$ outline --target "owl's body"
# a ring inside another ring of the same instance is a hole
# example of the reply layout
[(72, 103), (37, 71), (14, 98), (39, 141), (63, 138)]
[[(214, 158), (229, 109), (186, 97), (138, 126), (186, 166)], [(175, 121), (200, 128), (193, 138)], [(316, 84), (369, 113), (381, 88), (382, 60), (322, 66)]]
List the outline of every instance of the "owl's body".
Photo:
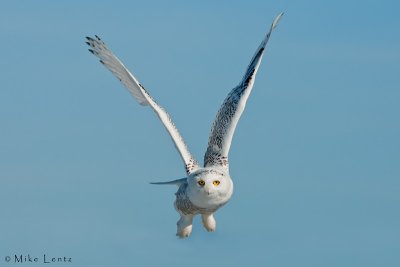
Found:
[(186, 237), (190, 235), (192, 227), (192, 220), (194, 216), (200, 214), (202, 217), (205, 228), (209, 231), (215, 231), (216, 224), (212, 214), (228, 202), (232, 195), (233, 191), (233, 183), (229, 175), (223, 171), (210, 168), (201, 168), (182, 181), (176, 194), (175, 207), (181, 217), (177, 224), (178, 228), (177, 235), (181, 237)]
[(201, 215), (204, 227), (209, 231), (215, 231), (216, 223), (213, 215), (217, 210), (228, 202), (233, 192), (233, 182), (229, 174), (229, 166), (228, 155), (234, 131), (253, 87), (255, 77), (265, 51), (266, 45), (272, 32), (282, 15), (282, 12), (274, 20), (269, 31), (256, 51), (241, 81), (228, 95), (218, 112), (212, 127), (207, 149), (204, 158), (204, 167), (201, 167), (189, 151), (183, 139), (166, 111), (151, 97), (147, 91), (122, 63), (107, 47), (99, 37), (93, 38), (87, 37), (87, 44), (91, 47), (89, 51), (99, 58), (101, 63), (111, 71), (125, 86), (141, 105), (150, 106), (165, 126), (183, 160), (187, 176), (184, 178), (168, 182), (161, 182), (152, 184), (174, 184), (179, 187), (176, 193), (175, 208), (181, 216), (177, 224), (177, 236), (186, 237), (190, 235), (192, 228), (192, 221), (194, 216)]

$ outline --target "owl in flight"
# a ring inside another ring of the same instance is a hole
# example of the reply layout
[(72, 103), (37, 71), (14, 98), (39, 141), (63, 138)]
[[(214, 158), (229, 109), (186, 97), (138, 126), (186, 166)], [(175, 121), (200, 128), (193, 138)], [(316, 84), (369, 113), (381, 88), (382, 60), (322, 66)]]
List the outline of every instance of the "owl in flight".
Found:
[(265, 51), (266, 45), (273, 30), (284, 13), (280, 13), (274, 20), (268, 32), (255, 53), (241, 81), (227, 96), (217, 114), (212, 126), (204, 159), (204, 167), (200, 166), (196, 159), (192, 156), (178, 130), (168, 114), (151, 96), (138, 80), (108, 48), (98, 36), (94, 38), (86, 37), (90, 52), (100, 59), (101, 63), (117, 77), (141, 105), (151, 107), (162, 122), (172, 139), (184, 163), (186, 174), (185, 178), (166, 182), (152, 183), (157, 184), (177, 185), (176, 199), (174, 205), (180, 216), (177, 226), (177, 236), (182, 238), (190, 236), (192, 229), (192, 221), (195, 215), (201, 214), (204, 227), (209, 231), (216, 231), (216, 222), (213, 215), (217, 210), (228, 202), (233, 192), (233, 182), (229, 173), (229, 167), (228, 154), (235, 129), (253, 87), (255, 77)]

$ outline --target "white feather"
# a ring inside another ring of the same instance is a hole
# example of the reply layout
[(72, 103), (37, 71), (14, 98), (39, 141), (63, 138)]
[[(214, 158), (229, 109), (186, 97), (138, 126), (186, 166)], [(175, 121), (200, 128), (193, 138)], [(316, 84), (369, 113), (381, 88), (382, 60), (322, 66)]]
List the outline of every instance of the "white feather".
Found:
[(87, 43), (90, 47), (89, 51), (99, 58), (101, 63), (115, 75), (123, 84), (137, 101), (144, 106), (150, 106), (155, 112), (163, 124), (170, 135), (174, 143), (184, 162), (187, 173), (195, 171), (198, 167), (197, 161), (194, 158), (189, 151), (184, 141), (169, 115), (161, 106), (157, 104), (140, 83), (115, 55), (111, 52), (102, 40), (97, 36), (94, 37), (96, 38), (86, 37)]

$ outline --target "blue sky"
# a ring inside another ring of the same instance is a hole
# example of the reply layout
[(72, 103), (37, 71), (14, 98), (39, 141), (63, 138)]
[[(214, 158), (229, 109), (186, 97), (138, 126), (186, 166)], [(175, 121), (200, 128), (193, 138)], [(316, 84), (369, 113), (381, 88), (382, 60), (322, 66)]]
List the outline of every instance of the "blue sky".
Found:
[[(24, 255), (73, 258), (70, 266), (180, 266), (188, 262), (193, 266), (399, 266), (400, 143), (399, 104), (400, 34), (399, 2), (394, 1), (203, 1), (196, 3), (173, 1), (72, 1), (60, 3), (53, 1), (3, 1), (0, 5), (1, 60), (0, 97), (0, 265), (8, 266), (5, 256)], [(192, 236), (184, 241), (175, 237), (177, 215), (172, 205), (176, 188), (152, 186), (147, 182), (180, 178), (184, 176), (182, 163), (162, 125), (149, 109), (139, 106), (112, 75), (86, 50), (84, 36), (98, 34), (135, 74), (158, 102), (168, 110), (193, 153), (202, 161), (212, 121), (225, 96), (239, 81), (250, 59), (274, 17), (283, 10), (285, 14), (270, 41), (251, 96), (234, 137), (230, 155), (231, 174), (235, 183), (235, 192), (231, 202), (217, 213), (217, 233), (207, 233), (196, 219)]]

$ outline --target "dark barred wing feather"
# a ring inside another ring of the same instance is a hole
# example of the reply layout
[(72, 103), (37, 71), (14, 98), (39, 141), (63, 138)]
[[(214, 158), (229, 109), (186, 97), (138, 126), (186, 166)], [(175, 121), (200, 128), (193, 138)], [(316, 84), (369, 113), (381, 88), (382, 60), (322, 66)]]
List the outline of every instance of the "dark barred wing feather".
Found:
[(269, 31), (256, 51), (249, 65), (241, 82), (228, 94), (216, 116), (216, 118), (212, 126), (210, 136), (209, 135), (208, 147), (204, 157), (204, 166), (208, 167), (212, 166), (216, 167), (218, 166), (224, 169), (228, 170), (228, 155), (231, 143), (236, 126), (245, 107), (248, 98), (253, 87), (255, 77), (265, 51), (266, 45), (273, 30), (276, 26), (283, 13), (280, 13), (274, 20)]

